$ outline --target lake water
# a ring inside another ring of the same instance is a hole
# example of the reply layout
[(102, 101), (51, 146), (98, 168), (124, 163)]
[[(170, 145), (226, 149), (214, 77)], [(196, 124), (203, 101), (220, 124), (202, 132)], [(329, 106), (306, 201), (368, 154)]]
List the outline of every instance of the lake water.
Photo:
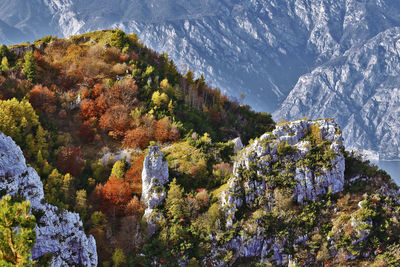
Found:
[(379, 161), (377, 164), (379, 168), (384, 170), (389, 174), (390, 174), (392, 178), (396, 183), (396, 184), (400, 186), (400, 161)]

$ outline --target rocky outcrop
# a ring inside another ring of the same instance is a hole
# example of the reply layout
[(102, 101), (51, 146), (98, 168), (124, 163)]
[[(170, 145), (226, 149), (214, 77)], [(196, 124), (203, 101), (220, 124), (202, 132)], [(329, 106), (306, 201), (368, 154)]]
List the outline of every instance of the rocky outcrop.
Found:
[[(291, 188), (291, 197), (301, 205), (307, 200), (314, 201), (330, 192), (335, 193), (341, 192), (344, 187), (344, 175), (345, 163), (341, 132), (337, 124), (332, 120), (299, 120), (278, 125), (272, 133), (266, 133), (243, 149), (238, 155), (234, 163), (233, 175), (228, 182), (228, 187), (221, 195), (222, 208), (225, 212), (226, 224), (227, 229), (235, 229), (236, 213), (244, 208), (249, 210), (262, 203), (265, 208), (254, 213), (245, 225), (241, 225), (240, 230), (225, 246), (216, 247), (212, 252), (217, 254), (229, 251), (234, 251), (232, 262), (237, 258), (260, 257), (262, 262), (271, 260), (278, 265), (287, 264), (289, 257), (283, 253), (283, 248), (286, 241), (284, 237), (268, 236), (262, 222), (258, 219), (263, 217), (266, 212), (272, 210), (277, 203), (274, 193), (275, 188)], [(215, 262), (216, 265), (225, 266), (224, 262)]]
[(156, 228), (156, 222), (162, 217), (162, 213), (155, 210), (158, 205), (166, 198), (166, 191), (164, 186), (169, 180), (168, 164), (163, 157), (163, 153), (158, 146), (152, 146), (149, 148), (149, 152), (145, 159), (143, 164), (142, 179), (142, 201), (146, 207), (144, 217), (148, 225), (148, 234), (151, 235), (155, 232)]
[[(298, 120), (279, 126), (271, 133), (266, 133), (252, 143), (241, 152), (234, 164), (233, 176), (228, 182), (230, 188), (222, 194), (222, 204), (226, 208), (227, 226), (232, 226), (236, 210), (243, 205), (251, 205), (257, 197), (262, 196), (276, 186), (267, 182), (263, 177), (281, 175), (283, 181), (276, 182), (287, 182), (290, 187), (290, 178), (294, 184), (293, 190), (294, 198), (301, 204), (305, 199), (314, 200), (319, 196), (325, 194), (330, 190), (334, 193), (340, 192), (343, 188), (344, 182), (344, 158), (341, 132), (337, 124), (332, 120), (320, 120), (314, 121)], [(322, 142), (326, 141), (324, 165), (317, 168), (310, 160), (315, 156), (322, 157), (322, 155), (313, 155), (310, 150), (311, 142)], [(305, 138), (311, 134), (313, 127), (318, 140), (313, 140)], [(279, 166), (278, 162), (282, 161), (283, 165)]]
[(36, 242), (32, 250), (32, 258), (36, 259), (48, 253), (53, 254), (51, 266), (97, 266), (97, 259), (96, 244), (93, 236), (87, 236), (84, 232), (82, 222), (78, 214), (60, 209), (45, 202), (42, 182), (34, 169), (26, 165), (24, 156), (21, 150), (10, 137), (7, 137), (0, 133), (0, 191), (13, 196), (20, 196), (31, 202), (31, 211), (35, 215), (37, 222), (36, 230), (37, 234)]
[(18, 56), (22, 56), (26, 53), (30, 51), (33, 51), (33, 47), (31, 46), (15, 46), (17, 47), (13, 47), (9, 50), (11, 51), (17, 55)]

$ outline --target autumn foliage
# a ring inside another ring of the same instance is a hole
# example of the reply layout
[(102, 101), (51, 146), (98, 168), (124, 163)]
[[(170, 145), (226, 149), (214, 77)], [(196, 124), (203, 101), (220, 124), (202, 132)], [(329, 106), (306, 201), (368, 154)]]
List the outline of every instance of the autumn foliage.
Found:
[(127, 147), (138, 148), (144, 148), (148, 146), (150, 142), (154, 140), (163, 143), (169, 141), (176, 141), (181, 137), (177, 128), (171, 124), (170, 120), (166, 116), (162, 119), (157, 121), (152, 118), (146, 119), (142, 125), (127, 132), (123, 141), (123, 145)]
[(55, 104), (56, 100), (53, 92), (52, 92), (46, 87), (41, 86), (43, 85), (35, 85), (30, 92), (30, 96), (29, 100), (32, 105), (35, 109), (43, 112), (52, 113), (56, 110), (56, 108)]
[(179, 139), (180, 137), (178, 129), (172, 125), (168, 117), (164, 117), (164, 118), (158, 121), (157, 121), (155, 129), (155, 139), (160, 142), (163, 143), (169, 141), (175, 141)]
[[(177, 227), (159, 236), (169, 236), (174, 233), (187, 239), (187, 235), (180, 232), (189, 221), (188, 215), (206, 211), (211, 201), (207, 189), (213, 189), (232, 172), (230, 164), (220, 165), (211, 161), (216, 151), (204, 152), (202, 146), (209, 149), (210, 143), (192, 136), (191, 143), (181, 142), (181, 135), (188, 136), (196, 132), (202, 135), (207, 131), (215, 144), (229, 140), (241, 133), (245, 141), (269, 130), (271, 123), (270, 117), (254, 113), (250, 109), (231, 101), (218, 90), (207, 86), (203, 77), (196, 80), (192, 71), (182, 75), (167, 54), (158, 54), (144, 46), (134, 34), (128, 35), (118, 30), (106, 30), (60, 39), (51, 36), (38, 40), (28, 48), (33, 51), (7, 54), (5, 59), (1, 51), (8, 47), (0, 48), (0, 99), (11, 99), (7, 106), (20, 106), (20, 110), (2, 118), (3, 133), (11, 136), (20, 145), (29, 164), (34, 167), (43, 179), (45, 191), (51, 192), (53, 204), (80, 212), (86, 230), (95, 236), (100, 263), (111, 263), (111, 255), (116, 248), (120, 248), (131, 257), (129, 265), (136, 266), (144, 259), (136, 260), (136, 252), (140, 251), (143, 244), (141, 218), (145, 208), (141, 202), (143, 161), (146, 153), (138, 150), (147, 148), (153, 140), (173, 148), (171, 153), (165, 155), (173, 158), (170, 162), (171, 177), (176, 177), (181, 185), (190, 190), (186, 200), (182, 190), (178, 203), (192, 207), (185, 210), (178, 205), (182, 213), (177, 219)], [(127, 159), (120, 159), (112, 166), (117, 152), (126, 148), (132, 148), (137, 155), (129, 163)], [(168, 264), (167, 256), (163, 255), (159, 261)], [(48, 201), (51, 194), (44, 192)], [(197, 195), (193, 190), (202, 188)], [(114, 154), (109, 157), (103, 157), (107, 153)], [(160, 212), (166, 211), (161, 204)], [(143, 261), (140, 265), (149, 265)], [(176, 205), (172, 205), (171, 210), (175, 209)]]
[(126, 207), (125, 211), (126, 215), (135, 215), (140, 217), (143, 215), (145, 206), (142, 204), (137, 196), (134, 196), (129, 202), (126, 206)]
[(92, 117), (94, 117), (98, 115), (98, 111), (96, 108), (95, 101), (94, 101), (90, 99), (85, 99), (81, 102), (80, 107), (80, 111), (81, 109), (80, 116), (83, 119), (88, 119)]
[(133, 160), (131, 167), (126, 173), (126, 178), (125, 180), (130, 184), (132, 189), (135, 194), (140, 196), (142, 191), (142, 182), (141, 178), (143, 167), (143, 162), (145, 157), (146, 156), (142, 155)]
[(121, 179), (111, 176), (107, 182), (102, 190), (102, 199), (103, 197), (102, 206), (102, 210), (105, 214), (114, 215), (123, 215), (125, 210), (126, 206), (131, 199), (131, 195), (132, 191), (129, 184), (125, 182)]
[(110, 108), (100, 117), (99, 125), (102, 130), (106, 130), (110, 131), (110, 135), (117, 139), (120, 139), (124, 137), (125, 133), (129, 128), (130, 124), (130, 119), (128, 115), (128, 110), (126, 106), (122, 105), (117, 105)]

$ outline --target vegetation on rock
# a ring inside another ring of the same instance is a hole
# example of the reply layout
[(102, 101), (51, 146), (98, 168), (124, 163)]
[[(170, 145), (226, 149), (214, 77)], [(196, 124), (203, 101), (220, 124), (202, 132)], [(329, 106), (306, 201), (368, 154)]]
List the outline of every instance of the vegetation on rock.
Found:
[(5, 195), (0, 201), (0, 266), (30, 266), (36, 262), (31, 260), (31, 250), (34, 245), (36, 237), (36, 233), (35, 229), (36, 224), (34, 216), (30, 214), (30, 205), (29, 201), (17, 201), (9, 195)]

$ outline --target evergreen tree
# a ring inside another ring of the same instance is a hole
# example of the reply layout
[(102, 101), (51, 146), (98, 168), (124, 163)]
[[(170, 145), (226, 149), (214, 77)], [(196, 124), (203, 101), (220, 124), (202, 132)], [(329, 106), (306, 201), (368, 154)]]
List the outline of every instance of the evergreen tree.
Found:
[(67, 203), (71, 203), (71, 200), (73, 192), (73, 177), (68, 173), (66, 174), (65, 174), (63, 179), (63, 183), (61, 187), (62, 190), (64, 195), (64, 202)]
[(33, 51), (29, 51), (25, 54), (24, 59), (23, 70), (25, 74), (26, 77), (32, 82), (34, 82), (36, 77), (37, 64), (35, 59), (34, 57), (34, 53)]
[(34, 216), (29, 214), (30, 208), (30, 201), (17, 202), (13, 202), (10, 195), (6, 195), (0, 202), (0, 266), (31, 266), (35, 263), (30, 259), (31, 255), (31, 250), (34, 244), (36, 237), (35, 226), (36, 224)]
[(117, 248), (114, 253), (112, 257), (112, 259), (114, 264), (113, 266), (115, 267), (124, 266), (126, 262), (126, 257), (123, 252), (122, 249), (118, 248)]
[(81, 216), (81, 218), (86, 218), (87, 214), (87, 193), (85, 189), (80, 190), (76, 191), (75, 205), (75, 209)]
[(41, 150), (42, 155), (45, 159), (47, 155), (47, 132), (40, 125), (38, 117), (31, 105), (27, 100), (23, 100), (20, 102), (14, 98), (10, 100), (0, 100), (0, 131), (9, 136), (20, 146), (25, 153), (27, 152), (29, 155), (36, 156), (39, 150)]
[(5, 71), (9, 69), (9, 63), (7, 57), (4, 56), (1, 61), (0, 70), (1, 71)]
[(180, 186), (177, 183), (175, 178), (172, 183), (170, 185), (170, 189), (169, 189), (166, 201), (166, 206), (167, 210), (171, 217), (173, 222), (175, 222), (179, 220), (183, 215), (184, 217), (184, 206), (183, 191)]
[(6, 45), (4, 45), (4, 44), (0, 46), (0, 56), (1, 58), (6, 57), (10, 54), (10, 53)]
[(113, 46), (117, 47), (117, 48), (121, 49), (128, 45), (128, 38), (127, 38), (125, 33), (122, 31), (118, 29), (117, 30), (116, 29), (111, 37), (110, 45)]
[(63, 192), (61, 191), (61, 187), (63, 184), (63, 175), (59, 173), (57, 169), (54, 169), (50, 174), (47, 179), (46, 183), (44, 187), (44, 191), (46, 200), (51, 204), (64, 207), (63, 206), (61, 200), (60, 201)]

